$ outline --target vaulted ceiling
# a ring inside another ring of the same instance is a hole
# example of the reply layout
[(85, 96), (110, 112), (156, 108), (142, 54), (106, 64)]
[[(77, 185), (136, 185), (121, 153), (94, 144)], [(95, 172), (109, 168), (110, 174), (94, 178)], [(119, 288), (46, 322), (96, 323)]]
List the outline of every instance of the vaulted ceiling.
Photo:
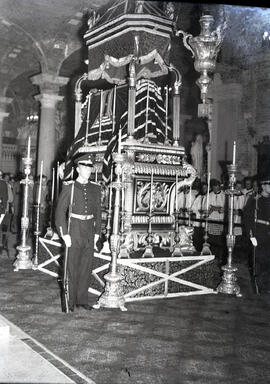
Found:
[[(82, 36), (86, 29), (86, 15), (89, 10), (97, 10), (108, 3), (108, 0), (0, 0), (0, 82), (1, 96), (7, 96), (19, 102), (13, 104), (13, 109), (23, 109), (27, 113), (35, 99), (28, 97), (39, 92), (31, 82), (29, 77), (42, 72), (47, 72), (69, 77), (75, 73), (79, 73), (87, 70), (83, 60), (85, 56), (85, 47)], [(219, 9), (223, 7), (228, 21), (228, 27), (220, 57), (223, 63), (243, 67), (250, 65), (262, 51), (262, 35), (264, 31), (270, 29), (270, 9), (264, 8), (226, 5), (181, 3), (175, 3), (178, 15), (177, 24), (179, 28), (197, 35), (200, 31), (198, 20), (203, 10), (208, 10), (218, 19), (220, 15)], [(27, 104), (22, 106), (22, 99)]]

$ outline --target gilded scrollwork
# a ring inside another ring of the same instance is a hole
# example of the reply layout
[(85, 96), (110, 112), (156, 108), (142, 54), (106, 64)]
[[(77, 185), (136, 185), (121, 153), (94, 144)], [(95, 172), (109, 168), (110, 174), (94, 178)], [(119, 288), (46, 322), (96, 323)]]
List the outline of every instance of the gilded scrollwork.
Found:
[[(154, 212), (167, 212), (167, 208), (168, 194), (169, 188), (166, 182), (154, 182), (152, 186), (153, 190), (153, 197), (152, 206)], [(150, 208), (150, 197), (151, 183), (143, 180), (137, 181), (136, 202), (136, 212), (148, 212)]]

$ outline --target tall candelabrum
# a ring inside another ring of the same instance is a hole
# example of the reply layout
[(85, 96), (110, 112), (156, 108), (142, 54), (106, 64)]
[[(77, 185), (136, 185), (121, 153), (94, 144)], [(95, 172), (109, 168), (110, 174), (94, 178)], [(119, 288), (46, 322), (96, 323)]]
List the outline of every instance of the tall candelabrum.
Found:
[(214, 22), (213, 16), (208, 14), (201, 17), (199, 21), (201, 26), (201, 31), (199, 35), (195, 37), (180, 30), (176, 34), (178, 37), (181, 33), (183, 36), (183, 42), (185, 47), (192, 52), (192, 56), (195, 58), (194, 67), (196, 71), (200, 73), (200, 76), (196, 83), (199, 87), (201, 91), (201, 98), (204, 104), (206, 103), (209, 84), (211, 83), (211, 78), (207, 75), (214, 72), (216, 65), (216, 61), (224, 36), (224, 34), (227, 24), (224, 16), (223, 21), (215, 30), (212, 30), (212, 26)]
[(126, 161), (126, 154), (120, 153), (113, 153), (113, 158), (115, 165), (116, 181), (111, 183), (112, 188), (115, 190), (115, 195), (113, 217), (113, 221), (112, 232), (110, 238), (111, 260), (110, 267), (110, 271), (103, 277), (106, 281), (104, 291), (99, 298), (97, 303), (92, 308), (99, 309), (100, 307), (113, 308), (119, 308), (123, 311), (127, 310), (124, 305), (125, 303), (124, 298), (122, 294), (121, 283), (122, 278), (117, 268), (117, 259), (119, 255), (120, 249), (120, 240), (121, 240), (119, 224), (120, 210), (120, 201), (121, 191), (123, 187), (123, 184), (121, 180), (121, 176), (124, 162)]
[(226, 241), (228, 252), (227, 261), (226, 265), (222, 266), (223, 273), (222, 280), (217, 289), (218, 293), (230, 294), (234, 294), (238, 297), (242, 296), (239, 285), (237, 283), (236, 273), (238, 269), (232, 263), (233, 250), (235, 245), (234, 224), (234, 196), (238, 193), (235, 189), (237, 167), (234, 160), (232, 164), (228, 165), (229, 181), (229, 187), (226, 192), (229, 198), (228, 221), (228, 233), (226, 237)]
[(208, 235), (208, 230), (209, 210), (209, 202), (210, 184), (210, 180), (211, 174), (212, 173), (208, 172), (207, 183), (207, 187), (206, 204), (206, 208), (204, 211), (202, 208), (202, 216), (205, 216), (205, 226), (204, 237), (204, 241), (201, 252), (201, 255), (212, 255), (211, 248), (210, 250), (210, 245), (208, 241), (209, 236)]
[(174, 209), (175, 221), (174, 245), (172, 249), (172, 256), (176, 256), (175, 257), (179, 256), (183, 256), (183, 255), (180, 244), (179, 224), (179, 218), (178, 199), (178, 174), (176, 173), (175, 192), (175, 200)]
[(126, 218), (125, 203), (125, 193), (126, 185), (124, 181), (124, 175), (122, 171), (122, 184), (121, 195), (122, 193), (121, 200), (121, 229), (120, 234), (121, 232), (120, 243), (121, 243), (120, 247), (119, 258), (129, 258), (129, 251), (126, 244), (126, 239), (125, 222)]
[(15, 248), (19, 251), (15, 261), (13, 265), (14, 267), (14, 271), (18, 271), (21, 269), (32, 269), (33, 265), (31, 258), (32, 258), (31, 253), (31, 246), (27, 244), (27, 235), (29, 226), (28, 205), (29, 185), (33, 184), (33, 181), (29, 179), (29, 174), (30, 176), (31, 170), (32, 160), (30, 152), (31, 148), (31, 140), (29, 136), (28, 143), (27, 156), (22, 159), (24, 166), (24, 170), (25, 178), (20, 182), (24, 185), (23, 206), (23, 211), (21, 219), (21, 244)]
[(146, 242), (147, 242), (144, 253), (143, 253), (142, 257), (154, 257), (153, 248), (152, 243), (153, 245), (154, 236), (152, 231), (153, 211), (154, 207), (153, 200), (153, 187), (154, 189), (153, 180), (153, 168), (151, 172), (150, 184), (149, 203), (148, 225), (148, 232), (146, 238)]
[(39, 242), (39, 238), (41, 234), (40, 228), (39, 223), (40, 225), (40, 205), (41, 197), (42, 181), (43, 165), (43, 161), (41, 161), (40, 170), (39, 186), (38, 191), (38, 195), (37, 204), (35, 205), (36, 211), (36, 219), (34, 235), (35, 235), (35, 251), (34, 255), (33, 268), (34, 270), (38, 269), (38, 262)]

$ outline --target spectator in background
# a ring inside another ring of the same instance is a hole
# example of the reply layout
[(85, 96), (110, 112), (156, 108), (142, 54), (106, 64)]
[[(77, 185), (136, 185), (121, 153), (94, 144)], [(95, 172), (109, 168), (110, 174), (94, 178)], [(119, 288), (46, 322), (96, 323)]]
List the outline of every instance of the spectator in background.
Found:
[(2, 251), (3, 245), (3, 221), (7, 210), (8, 196), (8, 188), (7, 184), (3, 178), (3, 173), (1, 169), (0, 171), (0, 251)]
[(19, 231), (20, 225), (20, 221), (22, 209), (22, 186), (20, 182), (23, 177), (23, 175), (22, 174), (18, 174), (16, 178), (14, 179), (13, 188), (13, 216), (11, 226), (11, 232), (14, 233), (18, 233)]
[(245, 205), (245, 196), (242, 192), (242, 185), (241, 181), (237, 180), (235, 184), (235, 191), (237, 192), (234, 196), (234, 231), (235, 239), (234, 254), (238, 260), (238, 263), (240, 260), (246, 263), (248, 263), (248, 257), (246, 257), (246, 251), (245, 253), (246, 248), (244, 239), (243, 234), (242, 223), (243, 209)]
[(244, 185), (242, 191), (242, 192), (245, 197), (245, 204), (246, 204), (249, 198), (249, 197), (253, 195), (253, 191), (252, 178), (250, 177), (246, 177), (244, 180)]
[(35, 230), (34, 226), (35, 218), (34, 199), (34, 179), (32, 175), (29, 175), (29, 180), (32, 182), (29, 184), (28, 193), (28, 207), (29, 225), (29, 231), (33, 231)]
[[(39, 175), (34, 185), (34, 202), (36, 206), (39, 204), (39, 230), (41, 234), (41, 236), (43, 236), (45, 232), (48, 225), (48, 207), (49, 195), (49, 191), (47, 183), (47, 177), (46, 175), (42, 175), (41, 186), (41, 191), (39, 191), (40, 187), (40, 177)], [(40, 202), (39, 200), (40, 197)]]
[(203, 206), (203, 202), (207, 192), (207, 183), (203, 182), (202, 182), (200, 186), (199, 194), (196, 197), (193, 203), (192, 207), (192, 211), (197, 221), (194, 221), (193, 226), (194, 226), (193, 241), (195, 247), (198, 252), (201, 252), (204, 240), (205, 223), (203, 222), (204, 216)]
[[(213, 254), (216, 258), (220, 266), (225, 263), (225, 252), (226, 246), (224, 228), (225, 197), (225, 193), (221, 189), (221, 185), (220, 181), (216, 179), (213, 179), (210, 181), (211, 191), (209, 194), (208, 220), (208, 232), (210, 248)], [(206, 203), (207, 199), (204, 199), (204, 205), (203, 209), (207, 211)]]

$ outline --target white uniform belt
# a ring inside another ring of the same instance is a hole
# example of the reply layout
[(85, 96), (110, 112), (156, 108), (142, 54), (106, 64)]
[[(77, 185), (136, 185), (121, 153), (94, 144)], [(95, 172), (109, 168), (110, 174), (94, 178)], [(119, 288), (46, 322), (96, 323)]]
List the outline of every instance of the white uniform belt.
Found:
[(270, 225), (270, 222), (265, 220), (258, 219), (254, 220), (257, 222), (255, 223), (258, 223), (266, 225)]
[(93, 218), (94, 216), (93, 214), (89, 215), (83, 215), (72, 213), (71, 212), (71, 217), (81, 220), (89, 220)]

